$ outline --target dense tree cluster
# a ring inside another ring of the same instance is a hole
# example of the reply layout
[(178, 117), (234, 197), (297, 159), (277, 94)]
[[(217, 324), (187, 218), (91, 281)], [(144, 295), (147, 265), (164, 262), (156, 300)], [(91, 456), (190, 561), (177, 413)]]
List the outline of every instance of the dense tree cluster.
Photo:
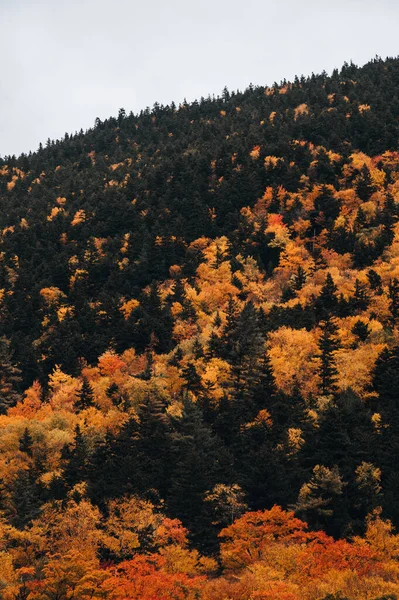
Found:
[(7, 600), (69, 600), (88, 597), (113, 599), (388, 600), (399, 596), (398, 558), (399, 410), (399, 59), (375, 60), (360, 69), (346, 64), (341, 71), (233, 93), (188, 104), (154, 107), (137, 115), (120, 113), (89, 130), (48, 144), (34, 154), (0, 159), (0, 437), (0, 598)]

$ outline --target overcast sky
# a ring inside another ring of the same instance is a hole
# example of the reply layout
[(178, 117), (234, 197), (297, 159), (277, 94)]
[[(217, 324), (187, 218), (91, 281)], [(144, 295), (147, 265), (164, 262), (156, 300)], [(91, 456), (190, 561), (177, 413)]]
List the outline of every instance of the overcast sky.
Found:
[(0, 0), (0, 99), (0, 155), (17, 154), (37, 149), (38, 144), (93, 125), (97, 116), (103, 119), (117, 114), (119, 107), (136, 112), (157, 102), (165, 104), (220, 93), (225, 85), (231, 90), (243, 89), (250, 83), (264, 85), (303, 74), (330, 70), (352, 60), (360, 66), (377, 54), (383, 57), (399, 55), (398, 27), (399, 23), (399, 2), (395, 0), (230, 0), (77, 0)]

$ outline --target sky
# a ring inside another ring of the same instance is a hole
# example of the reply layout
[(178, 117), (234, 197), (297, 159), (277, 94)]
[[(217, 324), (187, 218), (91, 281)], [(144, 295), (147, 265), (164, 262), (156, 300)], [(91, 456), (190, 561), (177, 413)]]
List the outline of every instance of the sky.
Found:
[(157, 102), (164, 104), (220, 94), (225, 85), (231, 90), (244, 89), (249, 85), (270, 85), (277, 81), (341, 67), (345, 61), (362, 65), (377, 55), (382, 57), (399, 55), (397, 29), (399, 22), (399, 2), (392, 0), (202, 0), (77, 0), (0, 0), (0, 157), (36, 150), (40, 142), (93, 126), (96, 117), (103, 119), (118, 113), (119, 107), (135, 113)]

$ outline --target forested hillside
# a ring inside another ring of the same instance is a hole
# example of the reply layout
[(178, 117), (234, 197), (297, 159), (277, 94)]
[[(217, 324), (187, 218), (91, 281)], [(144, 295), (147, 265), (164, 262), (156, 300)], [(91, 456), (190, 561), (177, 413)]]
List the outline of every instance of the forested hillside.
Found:
[(85, 598), (117, 600), (392, 600), (399, 597), (399, 465), (399, 59), (376, 59), (361, 68), (347, 64), (337, 71), (234, 93), (225, 89), (221, 97), (151, 109), (96, 122), (93, 129), (49, 142), (34, 154), (0, 159), (0, 597), (6, 600), (68, 600)]

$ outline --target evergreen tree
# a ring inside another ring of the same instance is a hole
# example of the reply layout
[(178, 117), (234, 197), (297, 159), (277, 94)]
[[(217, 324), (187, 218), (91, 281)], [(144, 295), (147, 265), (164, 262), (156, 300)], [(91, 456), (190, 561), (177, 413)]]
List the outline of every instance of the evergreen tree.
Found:
[(391, 320), (392, 324), (396, 324), (399, 314), (399, 279), (395, 278), (389, 282), (389, 288), (388, 292), (389, 300), (389, 306), (391, 314)]
[(326, 279), (319, 296), (316, 301), (315, 309), (318, 316), (323, 319), (328, 319), (328, 318), (337, 314), (339, 306), (338, 289), (330, 273), (327, 273)]
[(375, 270), (371, 269), (367, 272), (367, 277), (369, 281), (370, 288), (378, 294), (382, 294), (382, 281), (381, 277)]
[(364, 164), (357, 180), (356, 187), (356, 191), (358, 196), (363, 202), (367, 202), (376, 190), (371, 177), (368, 167)]
[(36, 483), (33, 471), (30, 469), (20, 469), (17, 473), (11, 485), (10, 496), (10, 521), (16, 528), (23, 529), (33, 519), (38, 516), (40, 509), (40, 492), (39, 487)]
[(17, 390), (20, 382), (21, 382), (21, 370), (12, 364), (12, 355), (10, 349), (10, 342), (3, 336), (0, 340), (0, 413), (4, 414), (7, 410), (21, 400), (21, 397)]
[(73, 447), (65, 446), (62, 452), (62, 458), (64, 463), (63, 478), (68, 488), (72, 488), (76, 484), (86, 479), (88, 458), (88, 451), (87, 442), (78, 424), (77, 426), (76, 424), (74, 442), (72, 446)]
[(94, 391), (87, 378), (83, 377), (82, 385), (75, 402), (75, 405), (78, 410), (84, 410), (94, 405)]
[(19, 447), (20, 451), (25, 453), (29, 456), (32, 456), (33, 439), (30, 433), (28, 428), (26, 427), (24, 430), (24, 432), (19, 441)]
[(169, 487), (169, 477), (171, 467), (170, 454), (171, 433), (169, 419), (166, 413), (166, 402), (159, 392), (154, 391), (145, 398), (139, 409), (139, 424), (137, 434), (137, 440), (134, 447), (135, 452), (134, 456), (136, 484), (141, 493), (145, 493), (153, 489), (160, 494), (161, 498), (164, 498)]
[(324, 396), (325, 395), (335, 393), (337, 389), (336, 385), (336, 381), (338, 373), (335, 361), (335, 352), (340, 348), (340, 343), (337, 336), (338, 328), (334, 321), (330, 319), (321, 324), (322, 332), (318, 345), (320, 353), (320, 361), (319, 374), (321, 382), (320, 390)]
[[(173, 427), (171, 453), (173, 460), (173, 471), (171, 477), (171, 484), (166, 497), (168, 509), (171, 513), (181, 519), (183, 523), (193, 533), (194, 539), (203, 539), (212, 534), (209, 529), (211, 525), (204, 501), (205, 493), (213, 488), (218, 483), (228, 483), (231, 476), (232, 459), (224, 448), (221, 442), (211, 431), (202, 418), (200, 409), (188, 397), (184, 395), (182, 417), (173, 419)], [(207, 536), (203, 536), (206, 529)]]
[(340, 535), (346, 516), (343, 512), (342, 499), (345, 485), (336, 466), (331, 469), (321, 465), (316, 465), (313, 470), (313, 474), (309, 482), (303, 485), (300, 490), (295, 508), (296, 513), (316, 529), (323, 527), (329, 534)]

